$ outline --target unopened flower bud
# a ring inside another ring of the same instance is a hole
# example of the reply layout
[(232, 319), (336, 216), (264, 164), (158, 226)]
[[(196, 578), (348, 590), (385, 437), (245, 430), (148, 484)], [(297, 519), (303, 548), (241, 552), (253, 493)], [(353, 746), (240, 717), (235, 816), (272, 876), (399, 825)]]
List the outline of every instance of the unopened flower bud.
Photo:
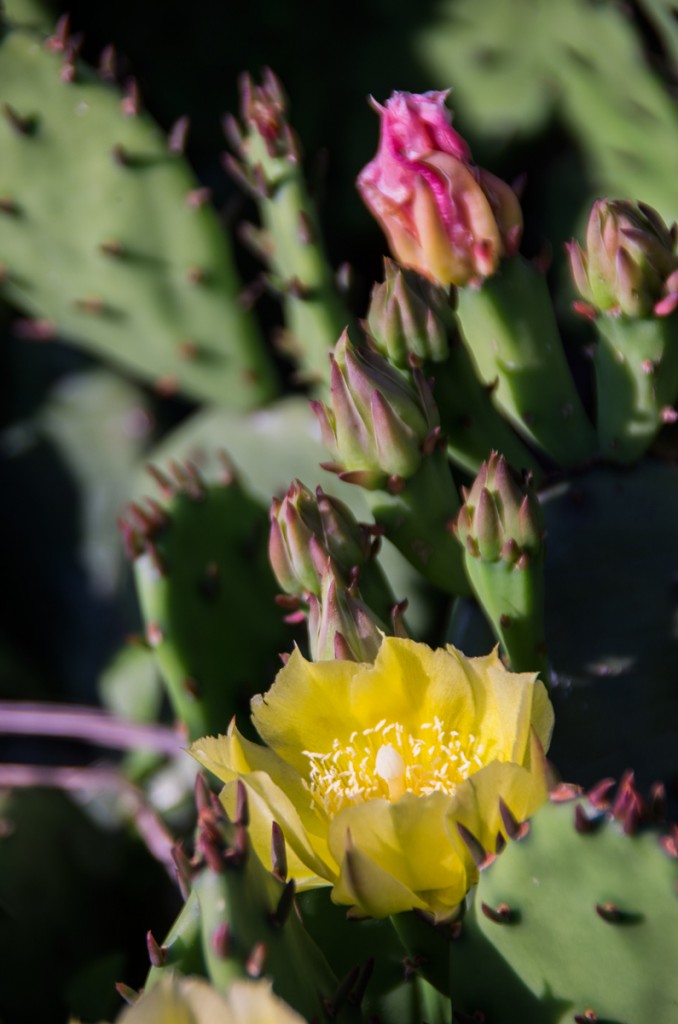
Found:
[(460, 511), (456, 525), (457, 535), (470, 554), (486, 562), (506, 561), (512, 564), (518, 564), (522, 556), (534, 554), (541, 550), (543, 538), (542, 518), (539, 503), (532, 490), (524, 487), (502, 455), (492, 452), (488, 461), (482, 465)]
[(376, 346), (394, 365), (404, 368), (412, 355), (423, 361), (441, 362), (447, 358), (449, 350), (448, 336), (455, 331), (455, 319), (448, 296), (444, 289), (413, 271), (403, 268), (387, 257), (384, 261), (385, 269), (385, 281), (373, 288), (367, 319), (368, 328)]
[(517, 252), (522, 230), (522, 215), (516, 195), (508, 185), (472, 163), (469, 147), (452, 127), (445, 105), (447, 90), (422, 94), (395, 92), (384, 106), (373, 104), (381, 119), (381, 133), (378, 153), (359, 175), (357, 185), (363, 199), (384, 230), (393, 254), (402, 264), (415, 270), (441, 285), (464, 285), (478, 283), (495, 272), (502, 257)]
[(299, 481), (295, 480), (282, 500), (274, 499), (270, 510), (269, 558), (275, 575), (282, 589), (288, 594), (300, 597), (309, 592), (320, 596), (321, 580), (328, 558), (332, 558), (338, 571), (347, 579), (354, 568), (362, 566), (370, 557), (371, 541), (366, 528), (357, 523), (350, 510), (343, 502), (325, 493), (319, 487), (316, 496)]
[(342, 478), (371, 489), (382, 487), (389, 478), (407, 479), (415, 472), (421, 461), (425, 443), (438, 425), (437, 411), (427, 384), (419, 374), (415, 375), (416, 390), (374, 350), (354, 347), (345, 332), (335, 346), (332, 362), (330, 405), (314, 401), (313, 407), (320, 424), (324, 443), (336, 461), (328, 467), (339, 473)]
[(374, 660), (387, 629), (364, 603), (355, 587), (347, 587), (339, 580), (328, 562), (322, 577), (320, 598), (311, 594), (309, 605), (308, 628), (311, 656), (314, 661), (338, 660), (352, 660), (362, 662), (370, 662)]
[(678, 303), (678, 260), (675, 228), (669, 229), (656, 211), (643, 203), (635, 204), (621, 200), (598, 200), (593, 205), (587, 227), (585, 251), (574, 240), (567, 246), (574, 280), (583, 300), (596, 311), (638, 318), (646, 317), (652, 314), (665, 315), (673, 310)]

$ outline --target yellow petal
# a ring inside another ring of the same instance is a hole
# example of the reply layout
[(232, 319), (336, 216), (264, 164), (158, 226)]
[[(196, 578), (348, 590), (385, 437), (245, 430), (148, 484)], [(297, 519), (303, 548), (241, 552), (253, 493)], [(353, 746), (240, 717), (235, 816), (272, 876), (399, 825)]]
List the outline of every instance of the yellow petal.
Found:
[(344, 836), (344, 848), (340, 876), (332, 894), (333, 901), (340, 904), (351, 904), (367, 915), (379, 918), (410, 909), (426, 909), (426, 904), (417, 898), (415, 894), (374, 860), (362, 849), (353, 845), (349, 830)]
[(264, 697), (255, 697), (252, 703), (252, 718), (259, 735), (279, 756), (303, 774), (308, 771), (308, 760), (301, 752), (305, 750), (320, 751), (330, 750), (339, 728), (347, 735), (360, 725), (352, 719), (349, 707), (350, 684), (354, 676), (364, 667), (354, 662), (338, 660), (315, 663), (307, 661), (296, 648)]
[[(408, 906), (421, 905), (431, 909), (428, 894), (435, 891), (447, 893), (447, 907), (459, 904), (469, 887), (469, 868), (465, 848), (458, 841), (458, 833), (451, 817), (454, 798), (444, 793), (437, 792), (421, 797), (407, 794), (394, 804), (384, 800), (374, 800), (345, 809), (335, 818), (330, 827), (330, 847), (336, 861), (343, 855), (346, 832), (350, 831), (353, 841), (353, 847), (400, 884), (401, 898), (405, 891), (414, 895), (418, 901)], [(399, 905), (398, 910), (409, 909)], [(392, 908), (389, 913), (398, 912)]]
[[(263, 979), (255, 982), (237, 981), (231, 984), (228, 991), (229, 1021), (223, 1024), (304, 1024), (303, 1018), (280, 998), (273, 994), (270, 981)], [(222, 1024), (221, 1018), (212, 1020), (211, 1024)]]
[(229, 735), (216, 738), (209, 737), (196, 741), (190, 749), (192, 756), (227, 784), (221, 797), (228, 814), (233, 818), (236, 810), (236, 781), (242, 780), (248, 792), (250, 815), (250, 836), (257, 853), (264, 865), (271, 869), (271, 828), (274, 820), (281, 826), (288, 848), (288, 865), (291, 876), (296, 878), (301, 889), (329, 883), (337, 873), (327, 847), (327, 825), (310, 806), (311, 798), (298, 773), (270, 750), (245, 739), (233, 726)]
[(118, 1024), (212, 1024), (215, 1020), (226, 1024), (234, 1024), (226, 1001), (205, 981), (195, 978), (183, 978), (168, 974), (147, 995), (143, 995), (131, 1006), (125, 1009), (117, 1019)]

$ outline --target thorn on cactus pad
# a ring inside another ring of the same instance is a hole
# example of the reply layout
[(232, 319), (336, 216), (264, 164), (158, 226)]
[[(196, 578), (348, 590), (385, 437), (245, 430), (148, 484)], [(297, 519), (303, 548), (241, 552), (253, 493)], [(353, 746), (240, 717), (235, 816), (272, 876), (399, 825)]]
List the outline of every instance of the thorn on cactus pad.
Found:
[(116, 982), (114, 987), (118, 994), (126, 1004), (133, 1005), (139, 997), (139, 992), (135, 990), (130, 986), (123, 982)]
[(20, 115), (9, 103), (5, 102), (2, 106), (2, 113), (6, 120), (14, 131), (18, 134), (26, 136), (33, 135), (37, 126), (37, 118), (30, 115)]
[(516, 819), (510, 809), (500, 797), (499, 804), (499, 808), (500, 814), (504, 828), (508, 836), (511, 840), (518, 841), (524, 838), (528, 833), (530, 828), (529, 822), (525, 821), (521, 823)]
[(580, 803), (575, 807), (574, 820), (574, 825), (575, 829), (578, 833), (583, 835), (590, 834), (596, 831), (603, 820), (601, 815), (594, 817), (589, 817)]
[(106, 308), (102, 299), (97, 296), (89, 296), (84, 298), (75, 299), (73, 302), (73, 307), (79, 311), (95, 315), (99, 315), (103, 314)]
[(211, 812), (212, 808), (211, 794), (204, 774), (200, 771), (196, 777), (194, 787), (194, 795), (198, 816), (205, 812)]
[(287, 878), (287, 866), (286, 845), (283, 832), (279, 824), (275, 820), (272, 824), (271, 835), (271, 848), (272, 874), (279, 880), (284, 882)]
[(595, 808), (602, 810), (608, 810), (610, 806), (609, 794), (614, 787), (616, 780), (610, 777), (603, 779), (592, 787), (586, 794), (589, 801)]
[(132, 166), (133, 160), (127, 149), (120, 143), (114, 145), (111, 151), (111, 155), (114, 163), (118, 166), (128, 168)]
[(165, 398), (172, 397), (178, 393), (179, 389), (179, 380), (175, 375), (169, 374), (165, 374), (155, 380), (153, 386), (158, 395)]
[(20, 209), (15, 200), (8, 196), (0, 196), (0, 213), (15, 216), (20, 213)]
[(158, 944), (151, 931), (149, 930), (146, 936), (146, 942), (149, 959), (153, 967), (159, 968), (165, 965), (167, 957), (167, 948)]
[(196, 700), (200, 698), (201, 694), (201, 689), (196, 679), (192, 677), (185, 677), (182, 682), (182, 686), (184, 690), (192, 699)]
[(366, 990), (374, 969), (375, 961), (371, 956), (362, 966), (355, 985), (352, 990), (349, 996), (349, 1004), (354, 1007), (359, 1007), (364, 997)]
[(621, 909), (615, 903), (607, 901), (595, 905), (595, 911), (601, 919), (610, 924), (622, 925), (635, 924), (640, 923), (643, 919), (643, 915), (635, 913), (630, 913)]
[(239, 779), (236, 784), (236, 812), (234, 820), (235, 824), (247, 827), (249, 824), (249, 811), (247, 791), (243, 782)]
[(551, 802), (557, 804), (571, 801), (582, 795), (582, 787), (575, 784), (567, 783), (559, 783), (549, 792), (549, 798)]
[(53, 34), (45, 40), (45, 47), (52, 52), (59, 53), (65, 52), (68, 46), (70, 35), (70, 15), (66, 12), (57, 21)]
[(356, 966), (349, 971), (340, 982), (335, 992), (331, 998), (325, 998), (323, 1002), (326, 1014), (331, 1020), (334, 1019), (342, 1007), (346, 1002), (357, 980), (360, 973), (360, 967)]
[(145, 547), (145, 550), (157, 574), (162, 577), (166, 576), (168, 572), (166, 563), (163, 557), (160, 553), (156, 545), (152, 541), (148, 541)]
[(282, 892), (275, 910), (270, 915), (269, 920), (273, 927), (282, 929), (293, 907), (296, 891), (296, 884), (294, 879), (290, 879), (286, 884)]
[(670, 827), (670, 831), (666, 834), (660, 837), (659, 841), (662, 849), (669, 856), (674, 859), (678, 859), (678, 826), (672, 823)]
[(77, 80), (77, 76), (76, 57), (82, 41), (82, 35), (77, 37), (73, 37), (66, 52), (60, 71), (60, 80), (66, 84), (74, 84)]
[(247, 860), (249, 848), (249, 842), (247, 829), (244, 825), (236, 824), (235, 835), (233, 845), (226, 851), (225, 860), (231, 867), (241, 867)]
[(44, 318), (35, 320), (27, 319), (19, 319), (14, 322), (13, 328), (15, 336), (23, 340), (43, 342), (52, 340), (57, 336), (56, 328), (53, 322)]
[(481, 910), (485, 917), (494, 923), (503, 925), (515, 922), (515, 913), (507, 903), (503, 902), (499, 904), (496, 908), (489, 906), (486, 902), (481, 902)]
[(305, 211), (301, 210), (298, 217), (298, 236), (301, 243), (307, 245), (314, 242), (314, 234), (313, 227), (309, 218)]
[(226, 959), (231, 956), (232, 950), (232, 944), (231, 931), (228, 922), (223, 921), (214, 930), (211, 937), (211, 942), (212, 948), (217, 957), (221, 959)]
[(114, 258), (121, 258), (125, 256), (126, 252), (125, 248), (121, 242), (114, 240), (104, 242), (99, 244), (99, 251), (104, 255)]
[(485, 850), (478, 838), (467, 828), (461, 822), (457, 822), (457, 828), (462, 839), (470, 853), (474, 863), (478, 870), (482, 870), (490, 865), (496, 858), (495, 854)]
[(186, 279), (189, 284), (196, 286), (204, 284), (206, 282), (207, 276), (206, 272), (201, 267), (195, 266), (190, 266), (186, 272)]
[(164, 634), (160, 626), (155, 621), (147, 623), (145, 632), (147, 641), (152, 648), (158, 647), (164, 641)]
[(598, 1015), (594, 1010), (589, 1008), (590, 1009), (585, 1010), (583, 1014), (576, 1014), (574, 1017), (575, 1024), (593, 1024), (598, 1021)]
[(98, 68), (99, 77), (104, 81), (113, 83), (116, 79), (117, 67), (117, 54), (113, 44), (108, 44), (102, 51), (99, 59)]
[(203, 187), (189, 191), (186, 196), (186, 204), (193, 209), (199, 209), (211, 201), (212, 195), (212, 190), (207, 187)]
[(171, 849), (171, 855), (176, 871), (177, 882), (179, 886), (183, 899), (187, 900), (190, 893), (192, 877), (192, 871), (190, 863), (181, 843), (177, 841)]
[(157, 467), (150, 463), (146, 467), (147, 472), (158, 486), (164, 498), (171, 498), (175, 493), (175, 489), (170, 478)]
[(186, 115), (182, 115), (174, 124), (170, 130), (168, 137), (168, 149), (172, 154), (182, 155), (185, 151), (190, 125), (190, 118)]
[(259, 942), (252, 949), (245, 965), (246, 974), (255, 979), (260, 978), (264, 971), (267, 955), (267, 948), (263, 942)]
[(141, 107), (141, 99), (137, 81), (132, 77), (127, 81), (123, 98), (120, 104), (124, 116), (129, 117), (134, 117), (139, 114)]

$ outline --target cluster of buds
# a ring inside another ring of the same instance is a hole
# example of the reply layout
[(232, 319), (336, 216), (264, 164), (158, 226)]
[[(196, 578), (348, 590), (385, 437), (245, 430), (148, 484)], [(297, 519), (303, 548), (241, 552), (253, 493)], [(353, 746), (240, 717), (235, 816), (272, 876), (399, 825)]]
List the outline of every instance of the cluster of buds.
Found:
[(502, 257), (514, 254), (518, 248), (522, 231), (522, 213), (516, 195), (507, 184), (473, 163), (468, 145), (452, 127), (445, 105), (447, 90), (419, 95), (396, 91), (384, 106), (373, 104), (381, 119), (381, 132), (378, 153), (359, 175), (357, 185), (363, 199), (387, 236), (392, 253), (400, 262), (443, 286), (476, 284), (495, 273)]
[(543, 577), (544, 532), (540, 506), (531, 488), (518, 480), (503, 456), (493, 451), (488, 461), (483, 464), (470, 490), (464, 493), (465, 501), (458, 515), (455, 531), (464, 548), (466, 570), (473, 589), (506, 653), (513, 671), (541, 671), (546, 678), (547, 669), (544, 624)]
[(318, 598), (313, 594), (309, 595), (308, 635), (312, 661), (339, 660), (351, 660), (361, 662), (372, 662), (376, 656), (384, 636), (389, 631), (364, 602), (355, 583), (348, 586), (341, 585), (328, 561), (321, 577), (321, 593)]
[(449, 355), (449, 338), (456, 333), (456, 319), (446, 291), (418, 273), (401, 267), (391, 259), (384, 258), (385, 277), (383, 283), (375, 285), (372, 292), (367, 319), (369, 333), (379, 351), (394, 365), (403, 369), (415, 361), (442, 363)]
[(524, 488), (503, 456), (494, 451), (482, 466), (471, 488), (464, 493), (465, 500), (458, 516), (455, 528), (458, 537), (472, 558), (488, 562), (502, 561), (519, 569), (525, 568), (529, 562), (530, 556), (541, 552), (543, 544), (543, 524), (539, 502), (531, 489)]
[(668, 315), (678, 306), (678, 255), (676, 251), (676, 224), (669, 229), (657, 212), (643, 203), (634, 204), (623, 200), (598, 200), (592, 208), (587, 227), (585, 251), (574, 240), (567, 245), (574, 280), (584, 302), (576, 304), (577, 311), (594, 318), (599, 312), (636, 318)]
[(414, 388), (374, 350), (354, 347), (345, 331), (336, 345), (332, 356), (330, 405), (315, 400), (312, 405), (319, 422), (325, 446), (336, 460), (323, 466), (343, 479), (371, 490), (386, 488), (393, 491), (401, 489), (403, 482), (416, 472), (424, 456), (435, 448), (440, 438), (438, 414), (429, 386), (421, 374), (414, 371)]
[(376, 543), (368, 527), (357, 522), (347, 505), (318, 487), (315, 495), (299, 481), (295, 479), (283, 499), (274, 499), (270, 511), (269, 558), (280, 587), (289, 595), (300, 598), (310, 593), (320, 598), (322, 577), (330, 559), (347, 580), (374, 555)]

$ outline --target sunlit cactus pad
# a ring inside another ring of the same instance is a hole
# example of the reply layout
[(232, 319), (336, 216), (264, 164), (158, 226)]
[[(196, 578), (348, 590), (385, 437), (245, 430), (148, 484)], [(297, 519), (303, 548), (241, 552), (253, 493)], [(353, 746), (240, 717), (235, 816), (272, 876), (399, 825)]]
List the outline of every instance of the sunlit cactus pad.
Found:
[(455, 1010), (486, 1015), (461, 1019), (547, 1024), (596, 1021), (607, 1024), (646, 1024), (650, 1021), (672, 1021), (678, 1011), (678, 985), (672, 964), (678, 938), (678, 866), (675, 828), (642, 822), (657, 814), (657, 806), (640, 798), (629, 778), (624, 779), (615, 794), (610, 779), (588, 799), (579, 798), (545, 806), (482, 874), (473, 904), (450, 951), (451, 985)]
[(239, 288), (225, 234), (211, 205), (208, 190), (199, 188), (180, 153), (171, 152), (167, 140), (139, 108), (140, 101), (134, 86), (125, 96), (78, 62), (65, 33), (45, 41), (33, 32), (5, 27), (0, 42), (0, 73), (3, 83), (3, 114), (0, 125), (3, 158), (0, 173), (0, 262), (3, 293), (38, 320), (26, 333), (38, 340), (61, 334), (154, 382), (163, 393), (177, 391), (242, 408), (258, 404), (272, 395), (273, 378), (255, 323), (238, 301)]

